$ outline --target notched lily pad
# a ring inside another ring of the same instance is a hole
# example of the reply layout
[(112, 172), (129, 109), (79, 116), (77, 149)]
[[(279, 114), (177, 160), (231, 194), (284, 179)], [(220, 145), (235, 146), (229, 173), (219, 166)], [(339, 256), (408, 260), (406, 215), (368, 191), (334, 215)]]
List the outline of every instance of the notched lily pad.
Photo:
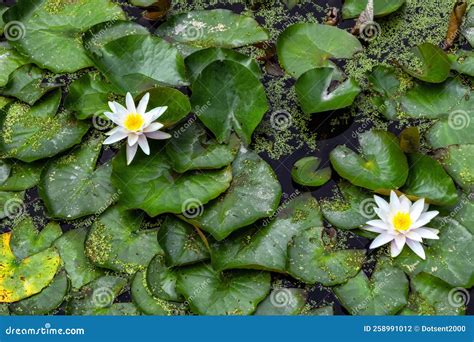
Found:
[(409, 65), (403, 65), (403, 69), (412, 76), (426, 82), (435, 83), (440, 83), (446, 80), (449, 75), (451, 66), (451, 62), (445, 52), (440, 48), (430, 43), (424, 43), (413, 48), (412, 47), (411, 53), (412, 57)]
[(183, 301), (182, 297), (176, 290), (176, 285), (178, 276), (176, 271), (168, 267), (165, 263), (165, 257), (158, 253), (150, 262), (147, 269), (146, 277), (148, 288), (153, 296), (162, 299), (172, 301)]
[(43, 164), (38, 162), (39, 163), (24, 163), (17, 161), (15, 162), (11, 162), (11, 168), (10, 173), (8, 177), (5, 181), (0, 183), (0, 191), (20, 191), (25, 190), (31, 188), (35, 186), (39, 183), (41, 172), (43, 168)]
[(318, 157), (306, 157), (305, 158), (299, 159), (294, 165), (291, 171), (291, 174), (293, 181), (301, 185), (308, 186), (320, 186), (324, 184), (330, 180), (331, 176), (331, 171), (330, 167), (326, 167), (321, 169), (317, 169), (320, 165), (321, 161)]
[[(375, 0), (373, 9), (375, 17), (382, 17), (392, 13), (398, 10), (405, 2), (405, 0), (386, 0), (378, 1), (380, 0)], [(345, 0), (343, 5), (342, 14), (344, 19), (350, 19), (358, 17), (364, 10), (367, 6), (369, 0)]]
[(445, 147), (456, 144), (474, 144), (474, 136), (472, 132), (474, 129), (474, 111), (457, 110), (450, 113), (448, 117), (440, 120), (433, 124), (426, 133), (425, 137), (427, 141), (432, 148), (438, 148)]

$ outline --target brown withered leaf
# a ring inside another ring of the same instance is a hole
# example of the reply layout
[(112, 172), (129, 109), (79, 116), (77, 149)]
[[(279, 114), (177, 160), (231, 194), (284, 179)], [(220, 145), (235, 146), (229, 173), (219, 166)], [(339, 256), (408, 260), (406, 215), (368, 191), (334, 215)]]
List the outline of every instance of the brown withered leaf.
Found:
[(467, 0), (460, 0), (456, 2), (450, 16), (446, 38), (442, 47), (446, 50), (451, 48), (459, 34), (461, 23), (462, 25), (463, 18), (467, 8)]
[(340, 18), (339, 13), (339, 9), (335, 7), (329, 7), (331, 8), (327, 8), (325, 12), (325, 17), (323, 20), (323, 22), (325, 25), (336, 26), (339, 21)]
[(406, 153), (414, 153), (418, 151), (420, 146), (420, 133), (418, 127), (407, 127), (401, 132), (400, 137), (400, 146), (402, 150)]
[(166, 15), (169, 10), (171, 6), (171, 0), (157, 0), (154, 4), (148, 7), (147, 8), (143, 13), (143, 17), (148, 20), (154, 21), (162, 19)]

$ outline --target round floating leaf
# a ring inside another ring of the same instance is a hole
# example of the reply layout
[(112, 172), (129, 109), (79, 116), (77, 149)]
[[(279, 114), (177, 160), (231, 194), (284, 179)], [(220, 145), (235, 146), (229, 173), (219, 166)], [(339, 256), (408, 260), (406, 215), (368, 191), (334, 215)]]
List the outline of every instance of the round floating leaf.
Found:
[(0, 183), (0, 191), (19, 191), (28, 189), (33, 187), (37, 185), (40, 179), (41, 172), (43, 168), (43, 165), (39, 163), (29, 163), (15, 162), (11, 164), (11, 171), (9, 177), (2, 183)]
[(134, 277), (131, 286), (131, 294), (133, 301), (140, 311), (147, 315), (169, 316), (174, 315), (179, 315), (184, 313), (184, 307), (178, 303), (169, 302), (155, 297), (152, 295), (147, 285), (146, 278), (146, 271), (138, 271)]
[(323, 225), (322, 219), (317, 201), (308, 193), (297, 197), (288, 202), (283, 204), (280, 208), (277, 216), (266, 219), (263, 223), (263, 226), (256, 226), (242, 231), (232, 235), (225, 240), (217, 243), (212, 246), (212, 261), (213, 267), (217, 270), (236, 268), (262, 269), (279, 272), (286, 272), (287, 267), (288, 249), (288, 244), (295, 235), (304, 230), (310, 227), (319, 226)]
[(407, 307), (401, 311), (400, 315), (422, 315), (426, 316), (439, 315), (448, 316), (464, 314), (465, 308), (461, 305), (457, 306), (457, 304), (454, 300), (454, 292), (458, 289), (453, 288), (444, 282), (437, 278), (424, 273), (422, 273), (413, 277), (410, 282), (411, 288), (411, 294), (410, 294)]
[(165, 259), (163, 255), (158, 254), (151, 260), (148, 266), (146, 276), (148, 287), (153, 296), (161, 299), (173, 301), (182, 301), (182, 296), (176, 292), (177, 274), (175, 271), (167, 267), (165, 263)]
[(459, 186), (460, 186), (468, 193), (474, 192), (474, 144), (468, 144), (464, 145), (452, 145), (441, 151), (438, 157), (446, 170)]
[(228, 144), (220, 144), (211, 137), (201, 125), (194, 123), (186, 128), (180, 126), (173, 132), (173, 136), (166, 145), (166, 152), (170, 160), (174, 170), (179, 173), (183, 173), (189, 170), (217, 169), (231, 164), (235, 158), (240, 146), (240, 141), (235, 135), (231, 135), (230, 140)]
[(21, 260), (18, 260), (12, 252), (10, 246), (11, 232), (0, 234), (0, 303), (7, 303), (15, 302), (31, 296), (37, 294), (51, 282), (57, 271), (61, 261), (58, 252), (53, 248), (49, 248)]
[[(204, 315), (247, 315), (251, 314), (256, 310), (257, 304), (265, 298), (270, 290), (271, 283), (270, 274), (265, 272), (257, 271), (228, 271), (225, 273), (216, 272), (210, 265), (202, 264), (203, 265), (189, 267), (179, 270), (178, 285), (178, 290), (182, 293), (189, 303), (190, 307), (194, 313)], [(197, 292), (196, 289), (202, 289)]]
[(292, 315), (299, 315), (305, 306), (306, 300), (306, 293), (303, 289), (293, 288), (279, 288), (273, 290), (258, 306), (255, 315), (268, 315), (272, 316), (283, 315), (287, 316)]
[(405, 249), (400, 256), (396, 258), (397, 264), (405, 270), (408, 274), (415, 275), (419, 273), (424, 272), (439, 278), (453, 286), (468, 288), (474, 286), (474, 271), (472, 267), (474, 260), (474, 243), (473, 234), (465, 227), (456, 221), (448, 217), (436, 218), (430, 223), (430, 227), (436, 228), (440, 229), (439, 240), (428, 240), (429, 246), (425, 248), (426, 260), (422, 260), (409, 249)]
[(9, 178), (11, 171), (11, 164), (3, 160), (0, 160), (0, 185), (5, 183), (5, 181)]
[(15, 192), (10, 192), (0, 191), (0, 220), (6, 217), (13, 218), (22, 213), (24, 208), (23, 200), (25, 196), (25, 191)]
[(204, 69), (193, 84), (193, 92), (191, 100), (193, 107), (207, 108), (198, 116), (204, 125), (212, 131), (219, 142), (227, 141), (233, 129), (241, 139), (248, 145), (251, 141), (252, 134), (269, 108), (264, 88), (257, 77), (246, 67), (234, 61), (225, 60), (213, 62)]
[[(343, 6), (342, 11), (342, 15), (344, 19), (349, 19), (356, 18), (364, 11), (367, 6), (368, 0), (345, 0)], [(376, 0), (374, 3), (374, 17), (380, 17), (385, 16), (398, 10), (405, 2), (405, 0), (386, 0), (380, 1)]]
[(363, 189), (352, 185), (346, 182), (340, 182), (333, 191), (334, 195), (332, 198), (327, 198), (319, 202), (325, 219), (332, 225), (340, 229), (346, 230), (360, 228), (365, 225), (368, 220), (375, 218), (374, 207), (375, 203), (371, 194)]
[(350, 106), (361, 90), (355, 80), (350, 78), (340, 84), (336, 87), (332, 88), (333, 81), (335, 81), (335, 76), (336, 72), (334, 68), (326, 67), (322, 67), (309, 70), (300, 76), (295, 85), (296, 92), (302, 108), (304, 112), (308, 114), (321, 112), (343, 108)]
[(288, 248), (288, 268), (289, 274), (296, 278), (309, 284), (320, 283), (325, 286), (331, 286), (343, 283), (357, 274), (361, 268), (365, 255), (365, 250), (337, 250), (331, 245), (324, 244), (324, 227), (313, 227), (301, 232), (293, 238), (292, 242)]
[(318, 170), (319, 165), (320, 167), (321, 160), (316, 157), (304, 157), (306, 158), (299, 159), (294, 165), (291, 171), (291, 174), (293, 181), (301, 185), (308, 186), (320, 186), (326, 183), (330, 180), (331, 176), (331, 171), (330, 167), (326, 167), (322, 169)]
[(17, 69), (23, 65), (28, 63), (27, 59), (21, 55), (7, 43), (3, 42), (0, 45), (0, 87), (4, 86), (8, 83), (10, 75)]
[(17, 315), (44, 315), (50, 313), (61, 305), (69, 291), (69, 281), (65, 271), (59, 271), (53, 279), (50, 284), (37, 294), (25, 299), (11, 304), (9, 308), (12, 314)]
[(361, 154), (358, 154), (344, 145), (337, 146), (330, 154), (330, 160), (333, 167), (340, 176), (348, 180), (353, 184), (359, 186), (372, 190), (385, 189), (396, 189), (402, 186), (406, 181), (408, 174), (408, 167), (407, 160), (399, 145), (398, 139), (391, 133), (384, 131), (372, 130), (359, 135), (359, 139)]
[(400, 96), (400, 82), (397, 77), (395, 69), (380, 65), (373, 68), (373, 69), (367, 77), (369, 82), (370, 89), (376, 92), (378, 96), (372, 96), (371, 99), (372, 103), (376, 106), (378, 110), (391, 120), (395, 119), (397, 116), (398, 97)]
[(166, 263), (169, 267), (186, 265), (209, 259), (209, 253), (207, 248), (202, 240), (199, 236), (195, 228), (188, 224), (171, 216), (167, 216), (165, 220), (160, 227), (158, 233), (158, 241), (165, 253)]
[(435, 83), (440, 83), (446, 80), (449, 75), (451, 63), (445, 52), (440, 48), (430, 43), (424, 43), (411, 49), (410, 53), (411, 57), (410, 64), (406, 65), (403, 65), (403, 69), (412, 76), (426, 82)]
[(297, 23), (289, 27), (279, 36), (277, 44), (277, 51), (280, 63), (284, 69), (294, 77), (297, 78), (307, 71), (314, 68), (328, 65), (330, 58), (350, 58), (357, 52), (362, 50), (362, 46), (355, 36), (341, 29), (332, 26), (313, 23)]
[(157, 230), (141, 230), (140, 227), (144, 216), (135, 212), (122, 210), (120, 207), (115, 206), (110, 208), (98, 217), (98, 219), (92, 224), (85, 243), (85, 253), (89, 260), (99, 267), (105, 268), (128, 274), (133, 274), (138, 270), (146, 267), (155, 254), (163, 252), (157, 241)]
[(188, 56), (185, 61), (189, 71), (191, 81), (194, 82), (205, 68), (214, 61), (219, 61), (230, 60), (241, 64), (246, 67), (259, 79), (262, 75), (260, 68), (257, 62), (252, 58), (230, 49), (214, 48), (210, 48), (198, 51), (197, 51)]
[(109, 0), (65, 1), (53, 3), (47, 0), (36, 0), (32, 1), (20, 1), (3, 15), (5, 22), (17, 21), (22, 23), (19, 39), (12, 41), (12, 45), (28, 57), (30, 61), (39, 66), (50, 70), (56, 73), (73, 72), (93, 65), (91, 61), (87, 56), (82, 45), (81, 34), (94, 25), (110, 20), (124, 19), (125, 15), (119, 5)]
[(88, 215), (101, 213), (114, 201), (115, 191), (111, 183), (112, 166), (109, 162), (96, 168), (97, 160), (101, 151), (102, 144), (101, 138), (93, 138), (83, 143), (79, 149), (77, 149), (70, 154), (62, 157), (54, 161), (47, 166), (44, 171), (39, 186), (39, 193), (44, 202), (49, 214), (53, 217), (70, 220)]
[(143, 154), (138, 154), (131, 165), (126, 165), (125, 149), (113, 160), (113, 180), (121, 195), (119, 203), (130, 209), (141, 209), (151, 216), (156, 216), (163, 213), (180, 213), (186, 210), (187, 206), (190, 202), (202, 205), (215, 198), (229, 187), (232, 177), (232, 173), (229, 167), (219, 170), (204, 172), (190, 172), (183, 174), (177, 174), (173, 172), (170, 162), (164, 153), (160, 152), (161, 147), (152, 145), (151, 151), (156, 151), (150, 157)]
[(430, 157), (418, 153), (408, 154), (409, 165), (410, 171), (405, 185), (402, 190), (405, 194), (415, 196), (419, 198), (424, 198), (430, 203), (443, 206), (456, 204), (458, 198), (456, 188), (452, 179), (444, 170), (442, 166), (436, 161)]
[(232, 171), (233, 179), (229, 189), (223, 195), (206, 206), (202, 214), (194, 218), (188, 218), (193, 224), (212, 234), (217, 240), (222, 240), (235, 230), (249, 225), (262, 218), (272, 215), (276, 209), (280, 200), (281, 194), (281, 187), (271, 167), (254, 152), (248, 150), (240, 152), (232, 165)]
[(454, 54), (449, 54), (448, 57), (451, 62), (451, 69), (463, 74), (470, 76), (474, 76), (474, 52), (466, 50), (459, 50)]
[(56, 114), (61, 100), (61, 95), (60, 91), (55, 91), (45, 96), (32, 107), (20, 102), (13, 103), (4, 108), (5, 112), (0, 118), (1, 131), (0, 138), (0, 150), (5, 157), (12, 157), (27, 162), (53, 156), (68, 149), (72, 146), (80, 142), (82, 137), (87, 132), (89, 125), (73, 120), (70, 113), (63, 111)]
[(470, 194), (468, 195), (463, 195), (453, 209), (452, 209), (455, 214), (453, 218), (463, 226), (469, 230), (474, 235), (474, 195)]
[(448, 118), (442, 119), (436, 122), (426, 133), (426, 139), (432, 148), (439, 148), (457, 144), (474, 144), (474, 137), (472, 133), (474, 129), (474, 111), (468, 111), (461, 110), (457, 111), (453, 111)]
[(175, 15), (158, 27), (155, 33), (169, 41), (189, 45), (194, 48), (204, 48), (213, 47), (234, 48), (252, 44), (268, 40), (269, 36), (265, 29), (259, 26), (256, 20), (250, 17), (237, 14), (229, 10), (223, 9), (215, 9), (213, 10), (206, 10), (192, 11), (182, 14)]
[(76, 228), (65, 233), (55, 241), (54, 245), (58, 250), (64, 265), (64, 267), (71, 281), (73, 288), (77, 289), (97, 278), (101, 276), (103, 272), (94, 266), (85, 255), (84, 250), (84, 244), (88, 230), (84, 228)]
[(391, 265), (388, 260), (383, 259), (379, 261), (370, 279), (365, 275), (364, 271), (360, 271), (355, 277), (351, 279), (345, 284), (335, 287), (334, 291), (343, 306), (353, 315), (394, 315), (407, 304), (409, 286), (407, 278), (403, 271)]

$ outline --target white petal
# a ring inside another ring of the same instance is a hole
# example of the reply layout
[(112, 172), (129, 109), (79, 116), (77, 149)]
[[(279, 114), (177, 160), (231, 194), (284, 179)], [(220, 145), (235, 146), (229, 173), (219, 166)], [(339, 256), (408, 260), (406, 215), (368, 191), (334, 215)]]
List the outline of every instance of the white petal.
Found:
[(426, 258), (425, 253), (423, 247), (420, 242), (415, 241), (408, 239), (407, 239), (406, 243), (418, 256), (424, 260)]
[(146, 155), (148, 155), (150, 154), (150, 150), (148, 142), (145, 136), (146, 135), (140, 135), (138, 139), (138, 144), (142, 150)]
[(157, 131), (153, 132), (145, 133), (146, 136), (151, 139), (160, 140), (167, 139), (171, 138), (171, 135), (167, 133), (159, 131)]
[(390, 234), (381, 234), (375, 238), (372, 242), (369, 248), (372, 249), (374, 249), (386, 244), (394, 239), (394, 236)]
[(114, 134), (118, 131), (123, 131), (123, 128), (119, 126), (118, 126), (116, 127), (115, 127), (109, 131), (105, 133), (105, 135), (110, 136)]
[(128, 92), (127, 91), (126, 98), (126, 104), (128, 112), (132, 112), (135, 113), (137, 112), (134, 101), (132, 95)]
[(135, 145), (137, 142), (139, 138), (139, 135), (137, 134), (131, 133), (129, 134), (128, 135), (128, 145), (131, 146)]
[(400, 198), (400, 209), (403, 213), (404, 212), (408, 213), (410, 210), (412, 203), (406, 196), (402, 195)]
[(399, 234), (395, 236), (394, 240), (397, 246), (400, 250), (403, 249), (404, 246), (406, 241), (406, 237), (403, 234)]
[(106, 116), (106, 117), (117, 125), (122, 125), (122, 123), (121, 116), (119, 114), (115, 113), (108, 112), (104, 112), (104, 116)]
[(145, 114), (145, 116), (148, 122), (150, 123), (154, 121), (160, 117), (168, 108), (169, 107), (165, 106), (163, 107), (158, 107), (153, 109)]
[(109, 101), (108, 103), (109, 107), (112, 111), (113, 112), (115, 113), (117, 111), (115, 106), (115, 102)]
[(439, 214), (439, 212), (437, 211), (430, 211), (428, 212), (422, 213), (417, 221), (412, 224), (411, 229), (413, 229), (421, 227), (425, 225), (430, 222), (433, 218)]
[(412, 230), (407, 233), (406, 236), (408, 238), (415, 241), (422, 242), (422, 236), (418, 233), (416, 229), (414, 230)]
[(363, 229), (371, 232), (380, 233), (378, 234), (386, 232), (386, 230), (379, 228), (371, 226), (365, 226), (367, 227), (363, 227)]
[(401, 253), (402, 249), (398, 247), (395, 241), (392, 241), (391, 244), (391, 257), (395, 258), (396, 257)]
[(383, 209), (377, 208), (375, 208), (373, 209), (377, 216), (386, 223), (389, 223), (389, 212), (385, 212)]
[(137, 113), (144, 115), (145, 114), (146, 108), (148, 104), (150, 95), (149, 93), (146, 93), (142, 98), (139, 103), (137, 109)]
[(390, 210), (389, 203), (382, 198), (376, 195), (374, 195), (374, 199), (378, 207), (381, 211), (381, 212), (386, 214), (387, 216)]
[(414, 203), (412, 207), (410, 209), (410, 217), (412, 221), (412, 222), (416, 222), (419, 218), (425, 206), (425, 202), (423, 198)]
[(439, 239), (438, 232), (439, 234), (439, 230), (431, 228), (426, 227), (423, 227), (413, 230), (417, 233), (423, 238), (428, 239)]
[(108, 102), (109, 106), (113, 112), (117, 114), (122, 113), (122, 114), (127, 113), (127, 111), (125, 107), (120, 104), (116, 102)]
[(119, 130), (108, 137), (103, 143), (104, 144), (112, 144), (116, 142), (126, 138), (128, 134), (127, 133), (122, 131), (123, 130)]
[(146, 133), (153, 132), (158, 130), (162, 128), (164, 125), (158, 122), (154, 122), (152, 123), (143, 129), (143, 132)]
[(400, 206), (400, 202), (398, 197), (395, 191), (392, 190), (390, 194), (390, 207), (393, 211), (394, 208), (397, 212), (398, 211)]
[(367, 225), (376, 227), (386, 230), (390, 229), (389, 228), (388, 226), (384, 221), (380, 220), (371, 220), (366, 223)]
[(135, 145), (131, 146), (127, 145), (126, 147), (127, 161), (127, 165), (129, 165), (132, 161), (137, 152), (138, 146), (136, 143)]

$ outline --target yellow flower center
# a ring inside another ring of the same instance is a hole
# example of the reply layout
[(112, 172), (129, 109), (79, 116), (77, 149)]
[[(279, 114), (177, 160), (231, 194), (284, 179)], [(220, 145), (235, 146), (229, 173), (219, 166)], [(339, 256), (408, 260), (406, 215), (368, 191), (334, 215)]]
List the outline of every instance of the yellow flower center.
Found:
[(127, 130), (136, 132), (137, 131), (141, 129), (145, 121), (142, 115), (137, 113), (128, 113), (124, 121), (124, 126)]
[(408, 230), (411, 226), (412, 225), (412, 221), (410, 216), (409, 213), (405, 212), (398, 212), (393, 218), (393, 225), (397, 231), (404, 231)]

